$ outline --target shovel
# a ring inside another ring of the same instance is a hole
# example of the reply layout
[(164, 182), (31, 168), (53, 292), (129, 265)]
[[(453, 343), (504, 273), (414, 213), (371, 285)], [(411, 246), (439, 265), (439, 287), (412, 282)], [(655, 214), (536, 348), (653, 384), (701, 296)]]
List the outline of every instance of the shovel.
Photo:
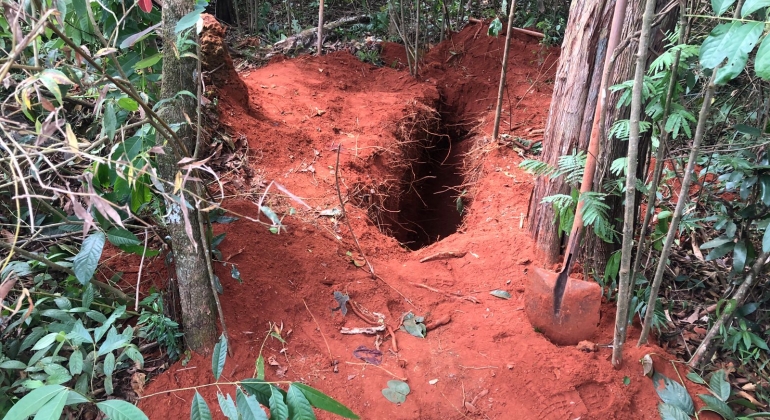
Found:
[[(584, 203), (579, 201), (576, 210), (574, 220), (561, 271), (557, 274), (535, 267), (528, 274), (527, 300), (525, 306), (525, 311), (533, 327), (557, 345), (574, 345), (593, 336), (598, 327), (602, 293), (601, 287), (597, 283), (578, 280), (569, 277), (574, 255), (577, 253), (583, 230), (582, 208)], [(580, 191), (581, 195), (591, 189), (598, 151), (598, 141), (592, 136), (590, 143)]]

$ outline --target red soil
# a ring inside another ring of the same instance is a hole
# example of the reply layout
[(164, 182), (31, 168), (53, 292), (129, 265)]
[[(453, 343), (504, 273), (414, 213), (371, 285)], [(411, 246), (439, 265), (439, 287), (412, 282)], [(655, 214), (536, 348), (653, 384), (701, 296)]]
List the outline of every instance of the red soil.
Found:
[[(222, 299), (234, 357), (229, 357), (221, 380), (230, 381), (253, 377), (255, 359), (271, 322), (283, 326), (286, 350), (274, 339), (268, 340), (263, 352), (266, 359), (272, 357), (287, 371), (280, 377), (277, 368), (268, 366), (267, 379), (302, 381), (338, 399), (365, 419), (443, 419), (464, 417), (498, 419), (657, 419), (658, 397), (638, 362), (644, 354), (654, 353), (656, 367), (670, 377), (677, 377), (663, 350), (654, 346), (635, 348), (638, 329), (632, 329), (623, 367), (614, 371), (609, 361), (611, 349), (603, 346), (595, 353), (555, 345), (533, 330), (524, 313), (526, 272), (535, 265), (534, 245), (523, 226), (533, 179), (517, 167), (522, 158), (509, 148), (487, 144), (479, 158), (480, 174), (471, 191), (473, 198), (461, 231), (414, 253), (403, 250), (394, 239), (381, 233), (362, 209), (349, 203), (347, 209), (354, 231), (381, 280), (372, 280), (366, 271), (351, 264), (348, 251), (357, 256), (356, 248), (344, 222), (337, 224), (313, 211), (338, 206), (334, 175), (336, 155), (332, 148), (341, 142), (340, 184), (345, 197), (353, 185), (381, 180), (392, 172), (388, 159), (397, 140), (394, 132), (416, 101), (434, 105), (443, 100), (446, 122), (479, 127), (477, 136), (465, 141), (479, 144), (490, 131), (504, 38), (490, 38), (472, 25), (428, 53), (419, 81), (403, 70), (373, 67), (346, 53), (276, 60), (266, 67), (241, 75), (247, 88), (250, 108), (235, 102), (237, 83), (220, 88), (220, 114), (232, 137), (246, 135), (254, 177), (244, 180), (231, 173), (222, 174), (227, 197), (222, 206), (237, 214), (257, 219), (257, 204), (266, 184), (274, 179), (314, 208), (308, 211), (272, 187), (265, 201), (281, 215), (291, 206), (299, 211), (283, 220), (288, 230), (277, 235), (243, 217), (231, 224), (214, 226), (228, 235), (219, 247), (226, 261), (237, 265), (244, 283), (231, 279), (228, 266), (215, 265), (225, 290)], [(518, 35), (512, 40), (508, 78), (512, 110), (515, 134), (544, 127), (558, 50), (542, 50), (535, 40)], [(383, 369), (363, 363), (351, 354), (359, 346), (375, 347), (373, 336), (339, 334), (340, 327), (366, 327), (353, 313), (332, 312), (334, 291), (343, 291), (366, 309), (386, 315), (386, 323), (395, 329), (403, 313), (411, 311), (430, 322), (449, 317), (451, 321), (428, 332), (424, 340), (396, 331), (397, 353), (389, 338), (383, 344)], [(185, 367), (178, 363), (149, 383), (145, 395), (161, 392), (138, 402), (151, 419), (188, 419), (193, 391), (167, 393), (162, 391), (213, 383), (210, 359), (196, 354)], [(394, 375), (407, 379), (412, 391), (401, 406), (388, 402), (380, 392)], [(614, 307), (605, 303), (594, 343), (612, 343)], [(461, 258), (421, 263), (420, 259), (443, 250), (468, 252)], [(216, 386), (199, 389), (218, 418), (223, 418), (216, 402)], [(391, 63), (401, 51), (386, 43), (383, 62)], [(508, 290), (513, 297), (508, 301), (489, 295), (494, 288)], [(507, 132), (509, 101), (505, 99), (503, 132)], [(479, 303), (453, 297), (454, 293), (475, 297)], [(447, 293), (438, 293), (413, 285), (423, 284)], [(232, 385), (219, 387), (225, 392), (234, 393)], [(336, 417), (318, 412), (322, 420)]]

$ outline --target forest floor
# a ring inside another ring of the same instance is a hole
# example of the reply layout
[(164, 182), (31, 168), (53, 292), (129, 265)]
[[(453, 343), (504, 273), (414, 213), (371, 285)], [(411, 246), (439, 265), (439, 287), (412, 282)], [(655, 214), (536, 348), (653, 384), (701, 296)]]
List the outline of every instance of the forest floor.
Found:
[[(669, 363), (673, 357), (654, 345), (637, 348), (632, 341), (626, 347), (623, 367), (616, 371), (610, 364), (611, 348), (601, 345), (596, 352), (554, 345), (532, 328), (524, 311), (526, 271), (539, 264), (525, 224), (533, 178), (517, 167), (528, 151), (510, 142), (492, 143), (490, 139), (504, 39), (486, 36), (486, 29), (472, 24), (426, 53), (417, 80), (406, 71), (402, 46), (384, 43), (381, 53), (383, 68), (364, 63), (345, 51), (318, 57), (274, 58), (267, 66), (236, 74), (225, 57), (212, 77), (218, 96), (218, 115), (237, 151), (211, 150), (223, 166), (224, 208), (240, 219), (229, 224), (215, 224), (215, 233), (227, 233), (219, 248), (226, 264), (214, 264), (225, 291), (221, 296), (232, 349), (221, 380), (232, 381), (254, 377), (255, 362), (272, 323), (282, 328), (285, 345), (270, 337), (263, 347), (268, 380), (305, 382), (340, 401), (365, 419), (657, 419), (658, 396), (638, 360), (651, 353), (657, 370), (672, 378), (687, 373), (683, 365)], [(513, 35), (501, 132), (515, 137), (539, 142), (546, 122), (559, 52), (525, 35)], [(161, 393), (138, 401), (151, 419), (188, 418), (194, 391), (162, 392), (214, 382), (210, 358), (194, 354), (185, 366), (178, 362), (148, 383), (143, 395)], [(366, 311), (382, 314), (388, 327), (397, 328), (404, 312), (422, 316), (431, 328), (424, 339), (400, 332), (380, 343), (381, 365), (367, 364), (353, 354), (361, 346), (375, 350), (376, 336), (340, 334), (341, 327), (371, 327), (352, 312), (336, 312), (335, 290), (346, 294)], [(284, 229), (277, 235), (252, 220), (260, 217), (258, 204), (271, 181), (275, 181), (261, 202), (283, 217)], [(612, 343), (615, 306), (603, 303), (599, 329), (591, 341), (603, 345)], [(402, 405), (392, 404), (380, 391), (395, 377), (406, 379), (412, 390)], [(347, 215), (362, 249), (379, 277), (373, 281), (344, 220), (335, 213), (339, 209), (338, 187), (347, 204)], [(144, 288), (167, 281), (161, 257), (156, 257)], [(217, 386), (199, 389), (217, 418), (223, 418), (216, 403)], [(425, 257), (450, 250), (464, 256), (420, 263)], [(215, 30), (205, 40), (213, 50), (223, 45)], [(130, 257), (112, 258), (112, 266), (137, 264)], [(498, 288), (513, 295), (508, 301), (489, 294)], [(231, 278), (231, 263), (236, 265), (243, 282)], [(284, 191), (290, 191), (309, 206), (291, 199)], [(219, 386), (222, 391), (233, 393), (232, 386)], [(336, 417), (319, 411), (322, 420)], [(688, 383), (691, 394), (702, 390)], [(636, 325), (629, 336), (639, 336)]]

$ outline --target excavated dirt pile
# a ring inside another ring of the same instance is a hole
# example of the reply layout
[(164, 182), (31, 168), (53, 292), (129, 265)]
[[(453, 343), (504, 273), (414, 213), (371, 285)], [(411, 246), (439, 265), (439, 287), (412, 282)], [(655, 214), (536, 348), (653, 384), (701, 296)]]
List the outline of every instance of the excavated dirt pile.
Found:
[[(558, 347), (533, 330), (523, 311), (526, 270), (539, 265), (524, 227), (533, 178), (517, 168), (524, 151), (489, 141), (504, 39), (487, 37), (485, 28), (473, 24), (428, 52), (417, 80), (403, 69), (404, 51), (396, 44), (382, 45), (383, 68), (373, 67), (342, 51), (321, 57), (275, 58), (268, 66), (236, 76), (226, 58), (214, 73), (219, 97), (219, 115), (228, 132), (219, 134), (224, 142), (244, 145), (221, 174), (226, 199), (222, 205), (240, 219), (215, 226), (216, 233), (227, 233), (219, 248), (227, 265), (215, 264), (224, 288), (222, 299), (234, 356), (229, 358), (221, 380), (230, 381), (253, 377), (257, 358), (271, 323), (281, 328), (286, 344), (270, 338), (263, 347), (268, 380), (305, 382), (344, 403), (364, 419), (449, 419), (466, 418), (555, 420), (574, 419), (655, 419), (658, 399), (649, 379), (643, 376), (638, 360), (646, 353), (654, 353), (655, 366), (670, 377), (677, 377), (662, 348), (627, 346), (625, 367), (614, 371), (609, 361), (612, 336), (613, 306), (604, 306), (595, 348)], [(501, 132), (540, 141), (549, 106), (558, 50), (541, 47), (535, 39), (516, 35), (512, 42)], [(152, 419), (188, 418), (194, 391), (162, 392), (214, 382), (210, 359), (196, 354), (184, 367), (179, 362), (149, 384), (140, 404)], [(333, 296), (335, 291), (347, 294), (358, 312), (383, 314), (387, 327), (397, 329), (405, 312), (425, 317), (428, 333), (423, 339), (398, 329), (392, 337), (341, 334), (341, 328), (372, 327), (351, 310), (343, 317)], [(408, 381), (412, 392), (397, 406), (382, 396), (388, 380), (398, 377)], [(346, 202), (347, 216), (363, 251), (379, 277), (374, 281), (340, 213), (338, 192)], [(285, 227), (277, 235), (253, 220), (269, 221), (259, 211), (260, 202), (280, 216)], [(367, 364), (353, 354), (361, 346), (382, 352), (380, 366)], [(218, 418), (224, 418), (217, 407), (216, 386), (199, 389)], [(489, 294), (498, 288), (512, 294), (508, 301)], [(238, 267), (242, 283), (231, 278), (231, 263)], [(211, 31), (203, 40), (217, 42)], [(233, 386), (220, 386), (223, 391), (234, 393)], [(318, 412), (322, 420), (336, 417)]]

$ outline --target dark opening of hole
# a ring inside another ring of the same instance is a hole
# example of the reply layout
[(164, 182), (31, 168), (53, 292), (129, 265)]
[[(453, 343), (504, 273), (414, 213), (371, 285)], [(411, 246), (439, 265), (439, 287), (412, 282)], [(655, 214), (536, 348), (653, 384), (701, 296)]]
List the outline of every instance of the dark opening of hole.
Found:
[(449, 135), (439, 137), (423, 148), (418, 161), (412, 163), (411, 171), (407, 172), (403, 181), (403, 191), (398, 207), (398, 222), (396, 226), (390, 226), (396, 239), (410, 249), (416, 250), (438, 241), (456, 232), (461, 223), (466, 210), (460, 187), (463, 183), (462, 166), (462, 142), (455, 140)]

